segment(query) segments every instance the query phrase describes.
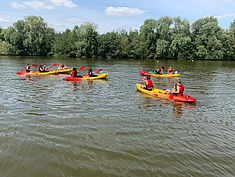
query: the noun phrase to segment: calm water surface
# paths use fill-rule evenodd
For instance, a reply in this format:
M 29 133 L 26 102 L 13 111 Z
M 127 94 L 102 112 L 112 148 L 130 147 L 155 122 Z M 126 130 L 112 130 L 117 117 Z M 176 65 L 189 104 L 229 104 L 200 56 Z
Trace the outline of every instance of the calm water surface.
M 219 177 L 224 176 L 229 177 L 235 176 L 235 62 L 175 61 L 127 61 L 123 60 L 107 61 L 103 60 L 95 61 L 89 61 L 74 59 L 65 59 L 0 57 L 0 90 L 1 94 L 0 101 L 0 177 L 153 177 L 157 176 L 170 177 L 187 176 Z M 176 103 L 148 96 L 136 91 L 135 84 L 140 81 L 139 69 L 153 70 L 157 66 L 167 66 L 171 65 L 182 74 L 181 80 L 185 84 L 187 93 L 198 100 L 197 104 Z M 24 68 L 27 63 L 58 63 L 63 62 L 69 66 L 87 66 L 91 65 L 97 68 L 103 68 L 109 73 L 108 80 L 73 82 L 62 81 L 63 75 L 58 76 L 36 77 L 27 78 L 17 76 L 15 72 Z M 171 88 L 177 79 L 153 79 L 155 86 L 164 89 Z

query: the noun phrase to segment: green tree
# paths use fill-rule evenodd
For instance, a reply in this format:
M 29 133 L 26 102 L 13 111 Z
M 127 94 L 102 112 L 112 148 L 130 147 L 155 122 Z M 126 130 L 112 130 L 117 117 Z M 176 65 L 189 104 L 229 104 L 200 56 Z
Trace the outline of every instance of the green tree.
M 217 18 L 212 17 L 206 17 L 195 21 L 192 25 L 192 32 L 193 44 L 196 51 L 195 52 L 195 56 L 193 56 L 197 59 L 222 59 L 224 54 L 223 49 L 223 45 L 221 39 L 222 33 L 223 35 L 223 30 L 219 27 Z
M 14 23 L 12 27 L 10 27 L 6 30 L 4 35 L 4 39 L 11 44 L 16 47 L 17 51 L 18 54 L 23 55 L 47 55 L 51 52 L 51 47 L 54 41 L 54 29 L 52 28 L 47 27 L 47 25 L 41 17 L 31 16 L 27 16 L 24 20 L 20 20 Z
M 76 44 L 78 50 L 77 52 L 77 56 L 80 57 L 85 56 L 83 57 L 89 58 L 93 58 L 97 56 L 98 52 L 98 34 L 96 25 L 95 25 L 91 23 L 85 23 L 76 29 L 77 37 L 78 35 L 78 40 Z
M 158 37 L 159 37 L 156 32 L 157 25 L 157 21 L 154 19 L 149 19 L 145 20 L 143 25 L 141 26 L 140 31 L 140 35 L 142 43 L 141 47 L 143 51 L 144 51 L 143 56 L 146 56 L 148 58 L 154 58 L 156 51 L 156 45 Z
M 183 58 L 185 59 L 192 58 L 192 51 L 193 49 L 192 42 L 190 34 L 190 23 L 186 20 L 182 20 L 178 17 L 173 19 L 173 25 L 171 39 L 172 37 L 169 51 L 171 58 L 176 58 L 174 59 Z
M 13 55 L 16 53 L 14 52 L 15 50 L 14 46 L 9 43 L 5 41 L 0 40 L 0 55 Z
M 120 44 L 119 37 L 117 32 L 108 32 L 108 33 L 100 35 L 99 38 L 99 44 L 98 55 L 102 57 L 109 58 L 118 58 L 120 55 Z

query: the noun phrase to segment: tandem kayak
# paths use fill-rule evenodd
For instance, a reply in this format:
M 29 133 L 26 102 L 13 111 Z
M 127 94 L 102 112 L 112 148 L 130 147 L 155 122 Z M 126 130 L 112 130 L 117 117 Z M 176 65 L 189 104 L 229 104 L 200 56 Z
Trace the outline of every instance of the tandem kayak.
M 36 75 L 49 75 L 64 74 L 68 74 L 70 73 L 72 69 L 70 68 L 66 69 L 58 69 L 47 72 L 32 71 L 28 72 L 27 72 L 23 70 L 16 72 L 17 75 L 27 76 Z
M 156 74 L 148 72 L 146 72 L 142 69 L 140 69 L 140 74 L 144 76 L 159 77 L 163 77 L 167 78 L 174 77 L 180 77 L 180 74 L 179 73 L 169 74 Z
M 87 76 L 79 77 L 75 77 L 67 76 L 63 78 L 63 80 L 68 81 L 74 81 L 89 80 L 104 79 L 108 76 L 108 73 L 104 73 L 100 74 L 96 75 L 98 76 L 92 77 Z
M 178 96 L 170 94 L 165 93 L 165 90 L 163 90 L 155 88 L 150 91 L 151 90 L 147 90 L 143 88 L 142 89 L 143 85 L 141 84 L 136 84 L 136 87 L 138 91 L 145 93 L 152 96 L 166 99 L 175 101 L 186 102 L 192 102 L 190 103 L 196 102 L 196 99 L 192 97 L 185 94 L 182 95 L 184 96 Z
M 59 73 L 56 71 L 57 70 L 47 72 L 43 72 L 33 71 L 28 72 L 21 70 L 23 71 L 19 71 L 15 73 L 18 75 L 28 76 L 35 75 L 54 75 Z

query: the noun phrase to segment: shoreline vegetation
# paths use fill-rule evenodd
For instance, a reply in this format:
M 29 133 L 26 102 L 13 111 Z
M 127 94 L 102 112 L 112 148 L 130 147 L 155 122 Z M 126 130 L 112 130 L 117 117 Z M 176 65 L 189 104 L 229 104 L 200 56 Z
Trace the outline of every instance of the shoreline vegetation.
M 183 59 L 206 60 L 230 60 L 235 61 L 235 19 L 231 24 L 229 28 L 225 30 L 219 26 L 217 18 L 213 17 L 205 17 L 197 20 L 191 24 L 188 20 L 183 20 L 178 17 L 172 18 L 166 16 L 159 19 L 146 19 L 139 30 L 127 31 L 123 30 L 108 32 L 104 34 L 98 34 L 96 25 L 92 23 L 85 23 L 79 26 L 75 25 L 73 29 L 67 29 L 62 32 L 56 32 L 54 28 L 49 27 L 42 17 L 38 16 L 29 16 L 17 21 L 11 26 L 4 29 L 0 27 L 0 55 L 29 56 L 62 56 L 82 58 L 108 58 L 145 59 Z

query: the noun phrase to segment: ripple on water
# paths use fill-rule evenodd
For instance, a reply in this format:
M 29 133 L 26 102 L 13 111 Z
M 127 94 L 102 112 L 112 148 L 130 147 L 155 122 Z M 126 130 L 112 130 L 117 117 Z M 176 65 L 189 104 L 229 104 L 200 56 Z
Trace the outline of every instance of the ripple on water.
M 11 74 L 24 67 L 26 61 L 30 63 L 46 63 L 40 59 L 35 60 L 31 59 L 19 60 L 15 59 L 9 60 L 0 60 L 0 77 L 1 83 L 0 87 L 2 95 L 0 99 L 0 167 L 1 175 L 5 177 L 23 176 L 27 177 L 56 176 L 79 176 L 120 177 L 185 176 L 234 176 L 234 161 L 235 157 L 234 146 L 234 95 L 235 70 L 230 66 L 226 67 L 211 63 L 179 61 L 160 61 L 160 65 L 173 65 L 182 75 L 181 80 L 185 84 L 187 93 L 197 98 L 198 102 L 194 104 L 181 104 L 147 96 L 136 91 L 135 83 L 140 82 L 139 69 L 154 70 L 153 61 L 89 61 L 98 68 L 105 68 L 110 74 L 106 81 L 80 82 L 66 82 L 62 80 L 62 76 L 21 78 Z M 153 78 L 154 84 L 161 89 L 171 88 L 177 79 Z M 80 65 L 88 65 L 84 60 L 69 60 L 68 63 L 72 66 L 77 66 L 78 61 Z M 55 64 L 61 60 L 52 59 Z M 206 71 L 205 66 L 211 67 Z

